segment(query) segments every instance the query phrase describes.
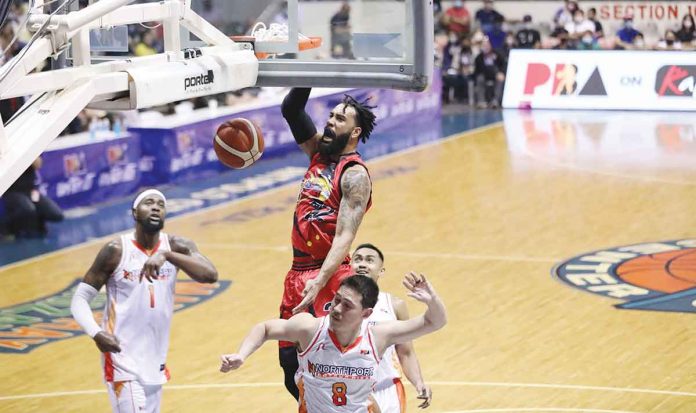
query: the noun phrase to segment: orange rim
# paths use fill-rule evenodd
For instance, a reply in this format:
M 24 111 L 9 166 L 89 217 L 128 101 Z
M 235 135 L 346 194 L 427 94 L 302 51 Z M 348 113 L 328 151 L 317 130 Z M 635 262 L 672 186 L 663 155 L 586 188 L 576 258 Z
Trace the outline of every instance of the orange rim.
M 299 40 L 299 50 L 303 51 L 320 47 L 322 43 L 322 38 L 318 36 L 313 36 L 315 37 L 310 37 L 304 38 Z
M 320 47 L 322 43 L 322 38 L 318 36 L 308 37 L 299 39 L 298 44 L 298 50 L 303 51 L 313 49 Z M 254 44 L 255 42 L 255 36 L 236 35 L 234 36 L 229 36 L 233 41 L 238 42 L 248 42 Z M 272 53 L 255 51 L 255 56 L 259 59 L 265 59 L 269 57 Z

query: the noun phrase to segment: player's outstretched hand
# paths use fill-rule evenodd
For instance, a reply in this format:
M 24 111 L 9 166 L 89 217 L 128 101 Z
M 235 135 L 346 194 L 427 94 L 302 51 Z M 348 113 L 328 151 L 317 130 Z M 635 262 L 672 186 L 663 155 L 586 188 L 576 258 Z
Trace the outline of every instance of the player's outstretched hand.
M 113 353 L 119 353 L 121 350 L 119 341 L 117 337 L 104 331 L 99 331 L 93 338 L 96 344 L 100 351 L 104 353 L 108 352 Z
M 245 362 L 241 355 L 237 354 L 226 354 L 221 356 L 221 363 L 220 372 L 225 373 L 234 370 L 238 369 Z
M 424 384 L 420 384 L 422 385 L 417 386 L 417 390 L 418 394 L 417 399 L 424 401 L 417 407 L 424 409 L 430 406 L 432 399 L 432 391 L 430 387 Z
M 435 295 L 435 292 L 432 286 L 423 274 L 417 274 L 412 271 L 406 274 L 402 283 L 410 292 L 406 295 L 424 303 L 429 303 Z
M 295 315 L 302 312 L 314 302 L 318 294 L 322 287 L 319 281 L 315 278 L 316 279 L 311 279 L 306 282 L 305 287 L 302 292 L 303 298 L 299 305 L 295 307 L 292 311 L 294 316 Z

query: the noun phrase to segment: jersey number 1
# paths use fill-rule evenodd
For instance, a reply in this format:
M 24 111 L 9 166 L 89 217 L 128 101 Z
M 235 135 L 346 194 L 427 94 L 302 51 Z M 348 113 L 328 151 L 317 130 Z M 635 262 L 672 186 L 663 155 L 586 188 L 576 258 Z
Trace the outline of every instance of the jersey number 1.
M 154 308 L 155 306 L 155 298 L 154 287 L 153 285 L 149 285 L 148 287 L 150 299 L 150 308 Z
M 333 395 L 332 399 L 334 404 L 337 406 L 343 406 L 347 404 L 347 394 L 346 396 L 347 387 L 345 383 L 341 382 L 333 383 L 332 389 Z

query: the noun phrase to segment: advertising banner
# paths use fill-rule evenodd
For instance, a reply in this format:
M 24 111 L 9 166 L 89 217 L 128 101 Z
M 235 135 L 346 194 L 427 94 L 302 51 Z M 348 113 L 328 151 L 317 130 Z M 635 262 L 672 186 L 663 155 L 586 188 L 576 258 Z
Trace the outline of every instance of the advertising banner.
M 142 148 L 143 164 L 149 167 L 150 171 L 143 171 L 142 185 L 147 186 L 188 181 L 213 176 L 228 169 L 218 161 L 213 148 L 213 138 L 218 127 L 227 120 L 238 117 L 246 118 L 257 124 L 262 132 L 265 145 L 263 158 L 267 158 L 283 154 L 296 149 L 297 145 L 277 105 L 208 118 L 195 123 L 167 128 L 161 127 L 129 128 L 129 132 L 139 137 Z M 357 89 L 344 91 L 360 101 L 368 99 L 368 104 L 376 107 L 374 111 L 377 117 L 377 125 L 372 135 L 387 132 L 414 120 L 414 116 L 418 116 L 418 121 L 432 121 L 439 122 L 441 107 L 440 95 L 441 85 L 438 75 L 428 91 L 420 93 L 407 92 L 384 89 Z M 342 92 L 309 99 L 306 109 L 319 131 L 323 129 L 330 112 L 345 96 Z M 167 123 L 166 117 L 161 123 Z
M 550 50 L 512 50 L 508 66 L 503 103 L 504 108 L 587 109 L 666 110 L 677 111 L 696 111 L 696 100 L 694 96 L 694 86 L 696 75 L 696 61 L 693 52 L 625 51 L 572 51 Z
M 95 140 L 86 133 L 59 138 L 42 154 L 43 165 L 39 172 L 40 189 L 64 209 L 106 202 L 114 198 L 131 195 L 142 187 L 205 179 L 229 170 L 219 162 L 213 149 L 213 138 L 219 125 L 230 118 L 245 117 L 258 124 L 263 134 L 265 143 L 264 159 L 298 149 L 277 104 L 270 106 L 209 117 L 197 122 L 169 126 L 172 122 L 166 117 L 155 127 L 128 128 L 128 133 L 116 137 L 109 132 Z M 360 101 L 370 98 L 368 104 L 374 106 L 378 121 L 373 134 L 388 133 L 402 126 L 417 123 L 438 122 L 434 130 L 439 130 L 441 77 L 436 73 L 434 81 L 428 91 L 420 93 L 375 89 L 345 90 Z M 340 92 L 309 99 L 307 111 L 317 124 L 317 129 L 322 131 L 331 109 L 343 99 L 344 93 Z M 4 214 L 0 202 L 0 217 Z
M 103 202 L 111 198 L 133 194 L 140 184 L 141 179 L 141 150 L 138 137 L 125 135 L 118 138 L 51 150 L 42 153 L 43 165 L 39 172 L 41 191 L 57 202 L 63 209 Z

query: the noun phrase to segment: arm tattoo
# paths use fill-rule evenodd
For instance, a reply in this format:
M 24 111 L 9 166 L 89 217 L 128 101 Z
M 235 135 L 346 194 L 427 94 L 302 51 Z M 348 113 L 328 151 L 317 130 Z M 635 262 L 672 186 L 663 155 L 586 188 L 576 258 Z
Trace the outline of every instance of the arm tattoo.
M 339 213 L 340 220 L 338 224 L 343 226 L 351 232 L 356 233 L 366 210 L 371 191 L 371 182 L 367 173 L 363 166 L 347 168 L 341 180 L 341 187 L 343 194 Z
M 122 246 L 119 239 L 108 242 L 102 247 L 89 270 L 82 281 L 94 286 L 98 291 L 107 281 L 120 262 L 122 251 Z
M 178 236 L 170 236 L 170 244 L 172 248 L 172 251 L 191 256 L 195 254 L 199 251 L 198 250 L 194 242 L 186 238 Z

